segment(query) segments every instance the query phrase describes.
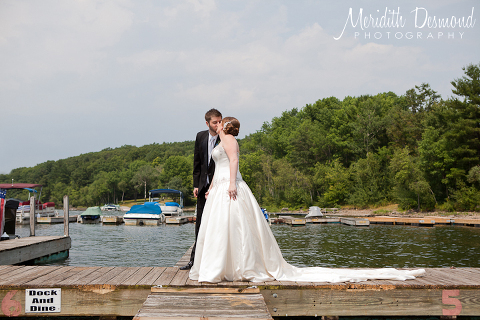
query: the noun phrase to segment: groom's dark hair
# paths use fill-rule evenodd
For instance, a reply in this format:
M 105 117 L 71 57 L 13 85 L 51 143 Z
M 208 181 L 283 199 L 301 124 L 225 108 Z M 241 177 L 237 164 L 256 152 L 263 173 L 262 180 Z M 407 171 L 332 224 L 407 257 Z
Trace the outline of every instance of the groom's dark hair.
M 205 116 L 205 120 L 209 123 L 212 117 L 218 117 L 222 118 L 222 114 L 217 109 L 213 108 L 206 112 Z

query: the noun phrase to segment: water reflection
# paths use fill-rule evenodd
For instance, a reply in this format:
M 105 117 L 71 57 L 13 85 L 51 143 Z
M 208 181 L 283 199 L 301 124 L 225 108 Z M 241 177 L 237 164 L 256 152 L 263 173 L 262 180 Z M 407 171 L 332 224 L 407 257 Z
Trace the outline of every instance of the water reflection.
M 372 225 L 368 227 L 354 227 L 336 224 L 310 225 L 302 227 L 293 227 L 286 225 L 272 225 L 272 230 L 287 261 L 297 266 L 354 267 L 452 267 L 480 267 L 480 228 L 444 226 L 438 226 L 429 228 L 405 226 Z M 190 223 L 179 226 L 163 225 L 156 227 L 87 225 L 70 223 L 70 232 L 72 246 L 69 259 L 57 264 L 76 266 L 173 266 L 194 241 L 194 225 Z M 36 235 L 63 235 L 63 224 L 57 225 L 36 225 Z M 29 226 L 16 226 L 17 234 L 24 237 L 29 235 Z

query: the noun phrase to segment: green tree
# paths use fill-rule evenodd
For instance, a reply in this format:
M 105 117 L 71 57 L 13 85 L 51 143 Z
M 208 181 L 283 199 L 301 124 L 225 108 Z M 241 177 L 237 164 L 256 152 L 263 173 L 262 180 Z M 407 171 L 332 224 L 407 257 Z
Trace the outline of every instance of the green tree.
M 405 209 L 430 210 L 434 208 L 436 203 L 435 196 L 420 167 L 420 159 L 412 155 L 407 147 L 396 151 L 393 157 L 390 165 L 391 173 L 393 176 L 394 187 L 393 188 L 394 195 L 398 202 L 401 208 Z
M 144 200 L 146 200 L 147 192 L 147 191 L 152 185 L 154 181 L 158 176 L 158 172 L 148 164 L 145 164 L 137 169 L 137 170 L 134 174 L 131 181 L 134 185 L 137 190 L 141 192 L 142 189 L 144 192 Z
M 451 82 L 454 88 L 452 91 L 457 97 L 450 99 L 448 102 L 454 113 L 451 119 L 451 129 L 446 133 L 446 137 L 450 142 L 450 146 L 452 157 L 456 159 L 455 168 L 462 170 L 465 176 L 469 170 L 476 165 L 480 164 L 480 69 L 480 65 L 475 65 L 471 64 L 463 68 L 465 76 Z
M 338 158 L 329 164 L 316 163 L 314 180 L 317 185 L 320 199 L 319 204 L 324 207 L 335 207 L 346 203 L 346 201 L 351 189 L 350 173 L 348 169 L 343 166 Z

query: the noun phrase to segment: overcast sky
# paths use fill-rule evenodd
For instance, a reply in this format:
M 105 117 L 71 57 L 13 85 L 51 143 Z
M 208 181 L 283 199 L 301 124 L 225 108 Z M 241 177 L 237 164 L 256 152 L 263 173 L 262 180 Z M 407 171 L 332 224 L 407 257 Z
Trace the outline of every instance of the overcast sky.
M 0 173 L 9 173 L 13 168 L 34 166 L 39 163 L 122 146 L 193 140 L 197 131 L 205 129 L 204 113 L 214 106 L 226 116 L 236 116 L 241 122 L 241 137 L 253 133 L 284 111 L 304 106 L 331 95 L 340 98 L 392 91 L 399 95 L 425 81 L 445 99 L 452 95 L 450 81 L 463 76 L 462 66 L 480 63 L 480 26 L 476 22 L 480 9 L 478 0 L 422 0 L 372 1 L 291 0 L 285 1 L 252 0 L 128 1 L 0 0 L 0 125 L 2 136 L 0 152 Z M 448 20 L 448 26 L 438 26 Z

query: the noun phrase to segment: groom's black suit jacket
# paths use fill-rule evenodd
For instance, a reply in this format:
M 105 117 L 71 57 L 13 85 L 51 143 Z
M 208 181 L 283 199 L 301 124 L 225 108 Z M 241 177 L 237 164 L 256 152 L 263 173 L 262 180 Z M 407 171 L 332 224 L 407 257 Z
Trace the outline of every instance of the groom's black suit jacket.
M 196 138 L 195 145 L 194 153 L 193 176 L 193 187 L 199 189 L 199 194 L 206 185 L 207 177 L 208 175 L 210 183 L 212 181 L 215 165 L 213 160 L 210 161 L 210 166 L 208 163 L 208 154 L 209 132 L 210 131 L 206 130 L 198 133 Z M 219 137 L 217 135 L 217 141 L 219 141 Z M 204 192 L 208 191 L 206 188 Z
M 209 132 L 210 131 L 206 130 L 198 133 L 195 141 L 193 175 L 193 187 L 198 189 L 195 232 L 195 243 L 192 249 L 190 260 L 192 262 L 194 261 L 196 246 L 196 242 L 202 218 L 204 206 L 206 201 L 205 194 L 208 189 L 209 185 L 206 185 L 207 175 L 209 178 L 209 182 L 212 182 L 215 166 L 213 159 L 210 160 L 210 165 L 208 162 L 208 154 Z M 217 142 L 220 142 L 219 136 L 217 136 Z

